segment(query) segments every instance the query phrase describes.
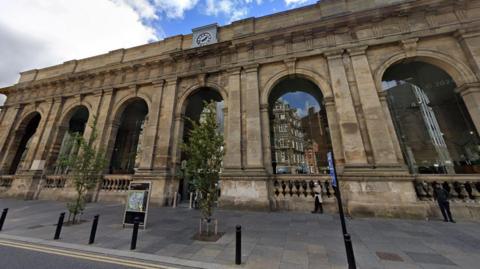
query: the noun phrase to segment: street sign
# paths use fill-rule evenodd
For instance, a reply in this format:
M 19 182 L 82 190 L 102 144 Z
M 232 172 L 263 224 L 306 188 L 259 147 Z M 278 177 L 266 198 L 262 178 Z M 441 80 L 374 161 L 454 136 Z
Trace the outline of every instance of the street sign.
M 337 187 L 337 181 L 336 177 L 335 168 L 333 160 L 332 152 L 328 152 L 327 154 L 329 169 L 331 178 L 331 182 L 332 186 Z
M 146 227 L 147 217 L 148 211 L 149 201 L 151 190 L 151 181 L 136 181 L 130 183 L 125 209 L 123 221 L 123 226 L 129 224 L 133 225 L 136 219 L 140 222 L 140 226 L 143 226 L 144 230 Z

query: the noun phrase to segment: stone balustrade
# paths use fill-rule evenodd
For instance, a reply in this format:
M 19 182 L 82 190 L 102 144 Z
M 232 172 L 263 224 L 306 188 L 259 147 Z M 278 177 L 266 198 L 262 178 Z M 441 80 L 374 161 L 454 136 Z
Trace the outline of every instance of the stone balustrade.
M 11 175 L 0 175 L 0 188 L 9 188 L 13 185 L 12 184 L 14 177 Z
M 330 197 L 334 195 L 334 190 L 330 183 L 329 179 L 323 177 L 309 178 L 297 178 L 295 177 L 290 179 L 286 178 L 277 178 L 273 180 L 273 192 L 276 197 L 286 198 L 295 196 L 298 197 L 314 197 L 314 190 L 313 190 L 315 182 L 319 183 L 322 187 L 323 197 Z
M 312 176 L 306 175 L 302 176 L 296 175 L 278 175 L 270 181 L 271 195 L 271 199 L 274 203 L 273 208 L 283 210 L 292 210 L 309 211 L 313 209 L 314 198 L 315 196 L 314 189 L 314 185 L 316 182 L 322 185 L 322 196 L 324 204 L 328 204 L 328 211 L 334 211 L 334 208 L 330 206 L 330 204 L 334 205 L 334 190 L 330 182 L 330 178 L 327 176 Z
M 440 176 L 417 176 L 414 181 L 414 186 L 419 200 L 426 201 L 430 201 L 434 200 L 434 187 L 438 184 L 448 192 L 452 201 L 459 202 L 473 202 L 480 203 L 480 177 L 476 176 Z
M 112 192 L 124 192 L 128 190 L 130 182 L 132 181 L 132 175 L 105 175 L 104 174 L 103 179 L 101 186 L 101 191 Z
M 42 188 L 51 189 L 61 189 L 65 187 L 67 180 L 67 176 L 63 175 L 47 175 L 44 182 L 42 185 Z

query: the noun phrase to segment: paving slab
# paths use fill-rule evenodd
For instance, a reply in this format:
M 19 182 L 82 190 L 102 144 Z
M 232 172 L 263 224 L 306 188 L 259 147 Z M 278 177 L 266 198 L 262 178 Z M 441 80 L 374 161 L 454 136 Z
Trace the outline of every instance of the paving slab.
M 9 199 L 0 199 L 0 208 L 10 208 L 1 236 L 19 236 L 53 244 L 65 243 L 71 246 L 87 247 L 93 215 L 100 214 L 100 219 L 94 247 L 137 257 L 161 257 L 170 261 L 180 261 L 200 264 L 208 268 L 255 268 L 268 269 L 291 268 L 346 268 L 346 256 L 338 215 L 289 212 L 259 212 L 224 210 L 217 210 L 215 216 L 219 221 L 219 231 L 226 233 L 216 242 L 201 242 L 191 239 L 198 229 L 199 212 L 182 206 L 176 208 L 160 207 L 150 207 L 147 229 L 139 229 L 139 240 L 135 251 L 129 250 L 132 231 L 131 227 L 123 228 L 121 221 L 124 208 L 123 204 L 99 203 L 88 204 L 85 213 L 80 217 L 86 222 L 63 228 L 60 241 L 52 241 L 58 215 L 66 210 L 65 203 L 53 201 L 29 201 Z M 385 219 L 368 219 L 347 219 L 347 226 L 352 237 L 358 268 L 374 269 L 379 268 L 463 268 L 467 269 L 476 268 L 480 261 L 480 243 L 479 222 L 444 223 L 440 221 Z M 235 225 L 242 225 L 242 265 L 235 266 Z

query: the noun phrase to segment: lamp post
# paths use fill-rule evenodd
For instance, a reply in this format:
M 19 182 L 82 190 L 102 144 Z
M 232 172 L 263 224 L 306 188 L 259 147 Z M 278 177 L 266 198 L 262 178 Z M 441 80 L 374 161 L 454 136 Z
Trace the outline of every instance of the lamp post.
M 348 269 L 356 269 L 356 265 L 355 260 L 351 238 L 347 231 L 343 209 L 340 189 L 338 180 L 336 170 L 335 162 L 333 152 L 328 152 L 327 156 L 328 160 L 332 185 L 335 191 L 336 200 L 337 200 L 343 236 L 345 245 L 348 264 Z

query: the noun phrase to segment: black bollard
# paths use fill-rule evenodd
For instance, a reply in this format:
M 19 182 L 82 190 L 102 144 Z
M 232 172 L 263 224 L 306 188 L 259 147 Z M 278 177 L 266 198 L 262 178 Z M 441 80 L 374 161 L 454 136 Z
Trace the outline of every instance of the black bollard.
M 92 226 L 89 240 L 89 244 L 93 244 L 95 239 L 96 233 L 99 217 L 99 215 L 95 215 L 94 218 Z
M 347 268 L 352 269 L 356 269 L 356 266 L 354 254 L 353 247 L 350 235 L 347 233 L 348 234 L 344 234 L 344 239 L 346 248 L 348 264 L 350 266 Z
M 1 216 L 0 219 L 0 231 L 2 230 L 6 217 L 8 212 L 8 208 L 5 208 L 5 210 L 4 208 Z
M 236 246 L 235 263 L 236 265 L 240 265 L 241 263 L 241 227 L 242 226 L 238 225 L 236 227 Z
M 54 240 L 58 240 L 60 237 L 61 230 L 63 225 L 65 214 L 64 212 L 60 214 L 56 229 L 54 237 Z
M 130 249 L 132 250 L 136 249 L 137 237 L 138 236 L 139 222 L 138 218 L 135 218 L 134 223 L 132 236 L 131 245 Z

